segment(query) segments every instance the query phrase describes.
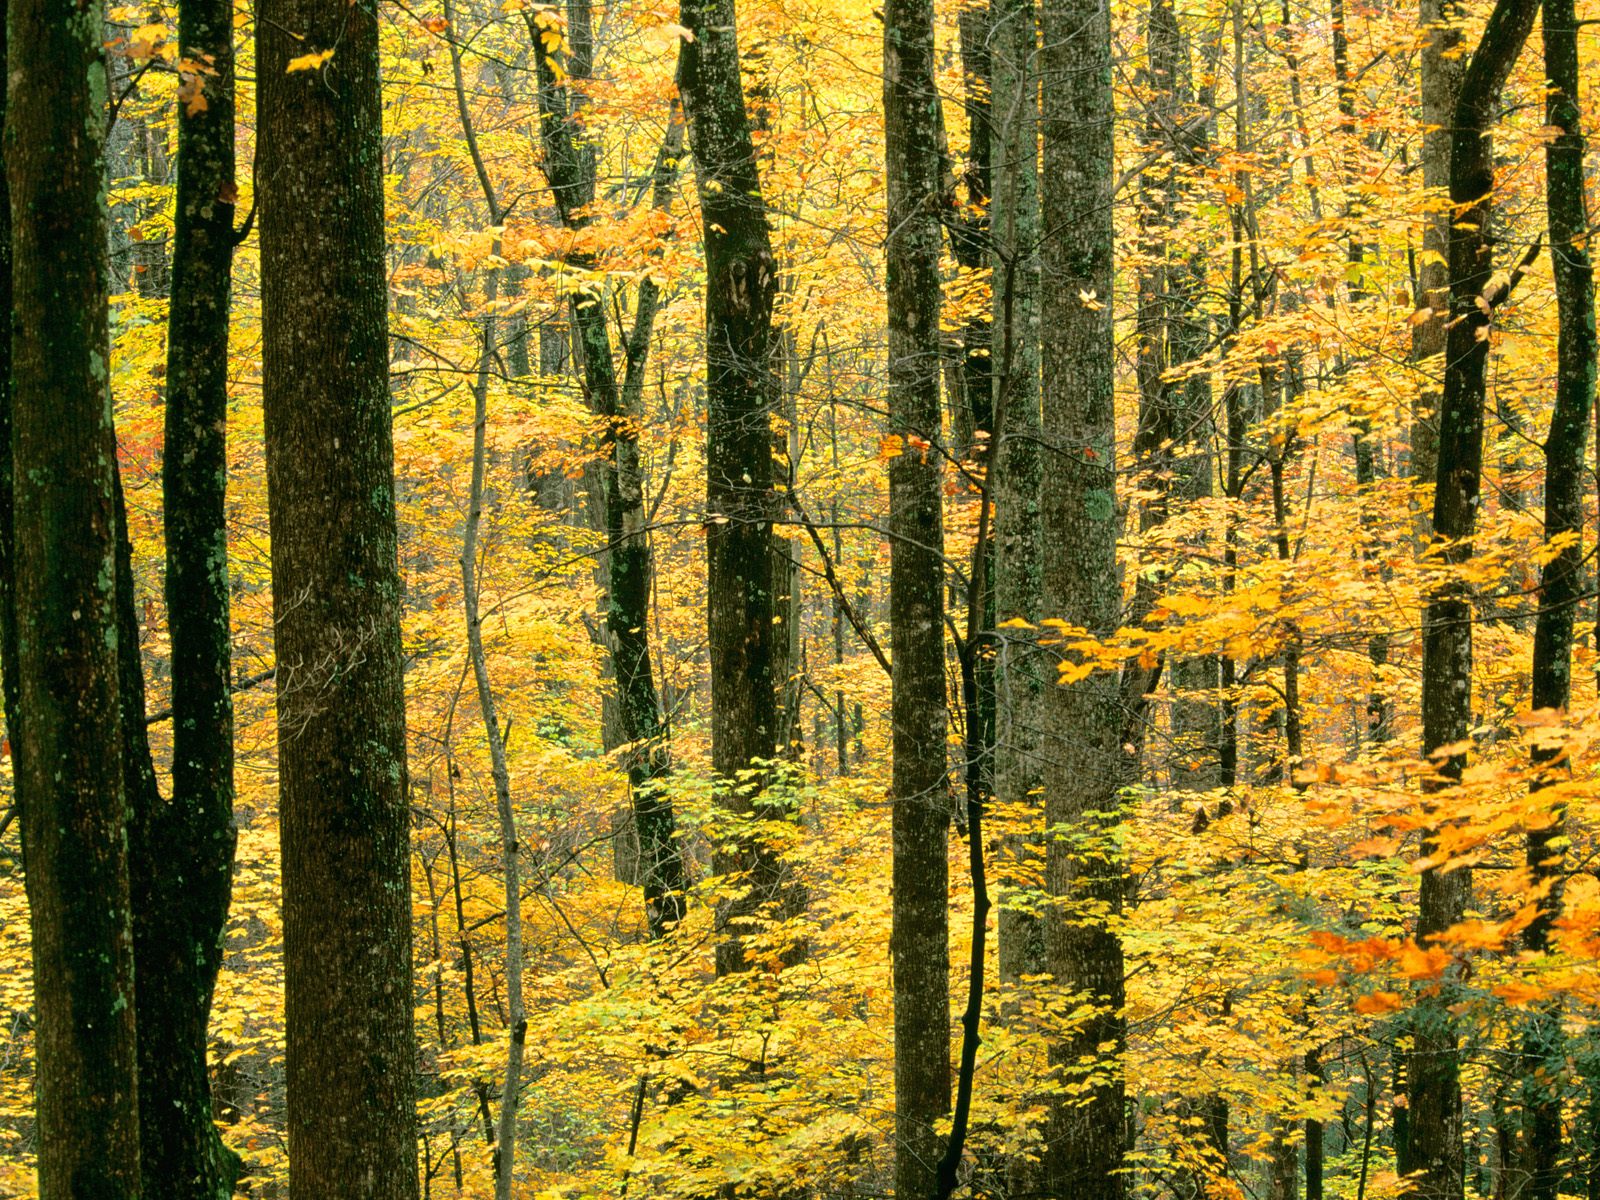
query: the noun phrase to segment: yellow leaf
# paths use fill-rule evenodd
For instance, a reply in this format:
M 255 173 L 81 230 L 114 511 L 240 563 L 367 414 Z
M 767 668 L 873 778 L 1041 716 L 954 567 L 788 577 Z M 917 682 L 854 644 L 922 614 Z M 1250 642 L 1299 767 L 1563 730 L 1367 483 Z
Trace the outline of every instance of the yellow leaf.
M 333 48 L 323 51 L 310 53 L 292 58 L 286 68 L 286 73 L 314 70 L 320 67 L 333 57 L 334 53 Z

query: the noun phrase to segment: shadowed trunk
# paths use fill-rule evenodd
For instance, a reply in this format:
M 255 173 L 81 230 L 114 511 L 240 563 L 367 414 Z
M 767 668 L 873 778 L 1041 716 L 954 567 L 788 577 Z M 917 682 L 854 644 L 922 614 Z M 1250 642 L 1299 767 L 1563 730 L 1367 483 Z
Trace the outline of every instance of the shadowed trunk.
M 1417 486 L 1432 489 L 1437 468 L 1440 407 L 1450 283 L 1448 260 L 1451 220 L 1445 199 L 1450 187 L 1451 128 L 1464 65 L 1458 15 L 1451 0 L 1419 0 L 1418 25 L 1428 31 L 1420 56 L 1420 101 L 1423 130 L 1421 161 L 1423 186 L 1438 199 L 1438 208 L 1430 214 L 1423 228 L 1423 253 L 1418 259 L 1416 307 L 1429 310 L 1429 316 L 1412 327 L 1411 356 L 1424 376 L 1413 418 L 1411 434 L 1411 472 Z M 1426 543 L 1432 529 L 1431 506 L 1424 497 L 1412 514 L 1418 539 Z
M 43 1200 L 131 1200 L 141 1194 L 134 967 L 128 857 L 129 806 L 115 749 L 121 741 L 115 575 L 116 447 L 111 421 L 104 193 L 105 72 L 99 3 L 78 10 L 33 0 L 11 0 L 8 13 L 5 140 L 11 214 L 10 443 L 14 512 L 6 594 L 15 604 L 4 629 L 16 656 L 4 661 L 14 723 L 11 732 L 32 932 L 39 1193 Z
M 658 938 L 683 919 L 686 875 L 673 807 L 662 786 L 671 769 L 670 747 L 653 674 L 649 632 L 653 566 L 639 447 L 645 368 L 660 287 L 647 275 L 638 285 L 634 325 L 626 346 L 624 374 L 620 390 L 604 306 L 593 296 L 574 292 L 569 303 L 581 350 L 584 388 L 592 411 L 605 421 L 604 439 L 610 455 L 598 466 L 601 527 L 608 537 L 603 567 L 606 587 L 605 635 L 617 688 L 616 713 L 624 746 L 640 860 L 637 882 L 642 886 L 650 935 Z M 536 59 L 545 168 L 563 225 L 575 230 L 586 226 L 596 187 L 594 153 L 578 124 L 574 92 L 563 84 L 535 19 L 530 15 L 530 36 Z M 653 174 L 653 204 L 662 211 L 669 207 L 683 139 L 683 123 L 675 104 Z M 569 48 L 569 76 L 584 79 L 589 71 L 583 20 L 574 23 L 576 41 Z M 587 254 L 568 258 L 576 268 L 592 265 Z
M 231 1196 L 241 1164 L 215 1130 L 206 1049 L 210 1006 L 222 959 L 235 847 L 229 595 L 225 506 L 228 344 L 235 205 L 232 7 L 223 0 L 183 0 L 179 13 L 181 58 L 209 64 L 210 71 L 182 78 L 178 120 L 177 198 L 173 246 L 163 467 L 167 614 L 171 640 L 173 742 L 171 799 L 163 805 L 157 792 L 143 728 L 142 670 L 137 641 L 122 647 L 124 676 L 140 699 L 123 705 L 136 811 L 133 878 L 138 989 L 142 1148 L 146 1198 Z M 119 569 L 124 594 L 118 599 L 125 638 L 138 636 L 130 562 Z
M 1051 282 L 1042 295 L 1043 428 L 1045 451 L 1042 500 L 1043 609 L 1102 638 L 1114 633 L 1122 616 L 1116 550 L 1113 282 L 1113 106 L 1110 22 L 1105 0 L 1044 0 L 1042 46 L 1042 275 Z M 1120 940 L 1109 924 L 1120 908 L 1125 874 L 1116 845 L 1124 785 L 1131 767 L 1123 748 L 1124 715 L 1117 675 L 1103 670 L 1072 684 L 1044 688 L 1042 732 L 1051 749 L 1044 772 L 1047 829 L 1046 888 L 1058 900 L 1045 919 L 1047 962 L 1060 985 L 1076 992 L 1092 1011 L 1051 1046 L 1050 1059 L 1065 1084 L 1086 1089 L 1071 1104 L 1055 1101 L 1045 1165 L 1047 1194 L 1083 1200 L 1120 1200 L 1124 1194 L 1123 957 Z
M 1584 454 L 1596 382 L 1596 334 L 1592 267 L 1587 248 L 1589 232 L 1584 173 L 1585 141 L 1581 125 L 1578 31 L 1574 0 L 1544 0 L 1542 28 L 1544 61 L 1551 87 L 1546 99 L 1546 124 L 1560 132 L 1546 147 L 1546 187 L 1548 231 L 1558 310 L 1556 399 L 1545 446 L 1544 517 L 1545 539 L 1571 539 L 1542 569 L 1534 639 L 1531 683 L 1533 708 L 1564 714 L 1570 702 L 1574 628 L 1583 589 Z M 1552 1002 L 1535 1010 L 1523 1047 L 1524 1133 L 1529 1200 L 1555 1200 L 1561 1179 L 1562 1124 L 1561 1101 L 1566 1057 L 1559 1004 Z M 1566 825 L 1563 804 L 1550 808 L 1548 824 L 1527 834 L 1526 860 L 1532 881 L 1542 891 L 1539 914 L 1524 933 L 1524 947 L 1537 954 L 1550 950 L 1550 932 L 1561 907 Z M 1536 791 L 1567 776 L 1567 769 L 1555 764 L 1566 748 L 1560 743 L 1535 745 L 1534 762 L 1552 764 L 1533 784 Z
M 883 55 L 887 193 L 888 433 L 898 451 L 889 463 L 893 886 L 891 950 L 895 1001 L 896 1195 L 933 1195 L 939 1151 L 936 1123 L 950 1107 L 949 951 L 947 906 L 949 801 L 946 755 L 941 424 L 939 373 L 941 231 L 937 207 L 941 172 L 932 0 L 891 0 L 885 7 Z
M 1505 293 L 1486 295 L 1493 267 L 1491 221 L 1494 175 L 1490 130 L 1503 86 L 1532 27 L 1539 0 L 1499 0 L 1463 78 L 1452 124 L 1450 194 L 1458 213 L 1449 231 L 1450 319 L 1444 391 L 1439 418 L 1438 462 L 1432 525 L 1438 561 L 1457 568 L 1470 561 L 1479 500 L 1490 323 L 1494 305 Z M 1409 1057 L 1412 1154 L 1420 1200 L 1461 1200 L 1463 1184 L 1460 1065 L 1451 986 L 1418 1004 L 1414 1020 L 1414 1050 Z M 1468 583 L 1454 578 L 1439 586 L 1427 599 L 1423 625 L 1422 703 L 1423 749 L 1427 755 L 1467 740 L 1472 721 L 1472 603 Z M 1432 865 L 1421 874 L 1417 934 L 1419 942 L 1438 936 L 1464 918 L 1470 892 L 1470 870 Z M 1459 781 L 1466 755 L 1457 751 L 1435 761 L 1440 786 Z M 1438 853 L 1437 829 L 1424 832 L 1424 856 Z
M 782 820 L 791 816 L 786 805 L 765 802 L 765 776 L 777 746 L 777 695 L 773 673 L 776 605 L 771 585 L 775 505 L 771 410 L 776 389 L 771 374 L 772 311 L 776 290 L 776 271 L 742 86 L 734 0 L 680 0 L 680 21 L 692 35 L 680 48 L 679 85 L 696 163 L 706 271 L 707 503 L 706 543 L 713 769 L 723 781 L 719 803 L 738 820 Z M 757 828 L 736 830 L 716 851 L 713 867 L 719 875 L 744 875 L 744 892 L 718 907 L 716 965 L 719 976 L 749 967 L 742 930 L 752 916 L 787 916 L 801 901 L 777 854 Z
M 995 339 L 1003 349 L 995 380 L 997 398 L 1003 390 L 1005 429 L 998 431 L 990 469 L 994 472 L 995 726 L 993 773 L 996 801 L 1011 820 L 1030 812 L 1027 831 L 1007 841 L 999 873 L 1003 886 L 1022 891 L 1023 880 L 1006 880 L 1006 871 L 1026 873 L 1020 861 L 1038 853 L 1029 843 L 1038 824 L 1040 699 L 1046 667 L 1033 631 L 1007 622 L 1037 623 L 1041 616 L 1039 489 L 1041 485 L 1038 322 L 1039 285 L 1038 128 L 1039 112 L 1037 0 L 1002 0 L 992 11 L 990 52 L 994 149 L 991 233 Z M 1039 914 L 1001 895 L 998 923 L 999 974 L 1007 982 L 1045 971 L 1042 923 Z
M 413 1200 L 418 1195 L 406 749 L 388 356 L 378 25 L 374 10 L 330 0 L 263 0 L 257 31 L 263 390 L 276 645 L 287 1057 L 288 1151 L 296 1200 Z M 334 55 L 316 70 L 288 72 L 289 58 L 327 49 Z

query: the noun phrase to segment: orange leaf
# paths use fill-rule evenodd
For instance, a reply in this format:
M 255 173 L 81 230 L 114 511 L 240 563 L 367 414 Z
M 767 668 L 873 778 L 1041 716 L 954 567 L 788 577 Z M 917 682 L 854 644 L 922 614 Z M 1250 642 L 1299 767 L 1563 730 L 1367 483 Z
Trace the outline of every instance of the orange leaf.
M 1398 1010 L 1404 1006 L 1404 1001 L 1399 994 L 1388 991 L 1378 991 L 1355 998 L 1354 1007 L 1357 1012 L 1366 1015 L 1377 1015 Z

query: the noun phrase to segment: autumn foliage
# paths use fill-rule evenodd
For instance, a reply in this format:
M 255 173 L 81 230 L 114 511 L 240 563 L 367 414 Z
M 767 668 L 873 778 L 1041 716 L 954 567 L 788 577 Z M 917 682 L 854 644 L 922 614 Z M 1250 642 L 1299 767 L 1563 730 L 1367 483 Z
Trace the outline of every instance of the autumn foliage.
M 421 1176 L 427 1196 L 490 1197 L 507 1031 L 504 880 L 490 749 L 468 654 L 461 569 L 480 367 L 488 412 L 476 599 L 519 834 L 526 1041 L 514 1194 L 535 1197 L 875 1196 L 890 1190 L 895 1122 L 891 967 L 888 475 L 900 456 L 942 456 L 948 608 L 965 613 L 989 431 L 961 430 L 967 329 L 992 317 L 1000 281 L 945 248 L 941 348 L 947 411 L 942 445 L 887 433 L 881 15 L 863 0 L 742 0 L 737 31 L 777 269 L 772 379 L 778 521 L 799 595 L 779 608 L 789 740 L 760 771 L 761 808 L 735 812 L 711 768 L 705 548 L 706 403 L 698 165 L 677 141 L 661 205 L 651 195 L 677 121 L 678 11 L 628 0 L 593 10 L 592 70 L 577 73 L 568 14 L 520 0 L 381 5 L 391 389 L 404 623 Z M 1126 872 L 1114 929 L 1125 953 L 1125 1182 L 1130 1196 L 1293 1198 L 1316 1160 L 1318 1199 L 1381 1200 L 1407 1191 L 1407 1066 L 1418 1012 L 1449 1011 L 1459 1038 L 1467 1190 L 1512 1200 L 1526 1183 L 1524 1112 L 1554 1095 L 1563 1133 L 1562 1192 L 1600 1187 L 1600 905 L 1593 472 L 1587 474 L 1570 707 L 1536 708 L 1529 677 L 1541 571 L 1570 541 L 1545 537 L 1543 448 L 1556 384 L 1556 296 L 1545 232 L 1546 76 L 1534 38 L 1505 87 L 1494 137 L 1496 276 L 1482 498 L 1471 556 L 1455 563 L 1426 537 L 1433 485 L 1411 468 L 1441 362 L 1414 358 L 1426 224 L 1451 206 L 1422 180 L 1417 12 L 1386 0 L 1345 0 L 1336 31 L 1321 3 L 1184 0 L 1175 136 L 1153 131 L 1148 6 L 1112 2 L 1117 286 L 1072 301 L 1114 316 L 1118 556 L 1124 625 L 1103 637 L 1047 613 L 998 630 L 1059 660 L 1047 687 L 1142 672 L 1155 680 L 1139 721 L 1138 763 L 1106 838 L 1044 824 L 1042 804 L 991 805 L 985 832 L 993 898 L 1005 911 L 1105 920 L 1103 902 L 1050 894 L 1043 866 L 1051 838 Z M 260 273 L 254 231 L 234 258 L 228 466 L 238 844 L 234 890 L 210 1045 L 219 1130 L 245 1163 L 241 1195 L 288 1195 L 271 555 L 262 446 Z M 111 142 L 112 383 L 156 769 L 172 768 L 160 480 L 176 108 L 204 104 L 205 62 L 180 55 L 173 10 L 113 6 L 105 29 L 117 108 Z M 684 920 L 656 939 L 641 898 L 641 853 L 606 626 L 606 527 L 592 500 L 618 428 L 586 395 L 572 299 L 600 306 L 620 365 L 647 280 L 659 293 L 628 433 L 637 439 L 650 548 L 649 645 L 671 764 L 652 785 L 670 799 L 688 879 Z M 1049 1049 L 1096 1017 L 1092 1004 L 1041 973 L 1003 979 L 994 936 L 961 1187 L 974 1196 L 1030 1195 L 1054 1108 L 1092 1093 L 1113 1048 L 1053 1067 Z M 0 816 L 0 1196 L 34 1196 L 34 1006 L 18 827 Z M 1452 583 L 1472 597 L 1471 733 L 1430 758 L 1420 751 L 1421 625 L 1427 598 Z M 964 6 L 936 6 L 948 229 L 987 210 L 965 181 L 987 110 L 962 49 Z M 533 36 L 576 101 L 573 126 L 599 185 L 579 222 L 559 219 L 547 177 Z M 750 970 L 717 976 L 715 914 L 753 885 L 713 868 L 728 845 L 769 847 L 804 900 L 739 918 Z M 1196 420 L 1154 454 L 1134 454 L 1151 279 L 1189 332 L 1165 344 L 1155 377 L 1169 393 L 1205 397 Z M 254 198 L 254 6 L 237 0 L 240 224 Z M 1474 869 L 1467 917 L 1431 941 L 1414 936 L 1420 872 Z M 951 826 L 951 1008 L 957 1040 L 974 904 L 960 827 Z M 951 781 L 970 753 L 955 618 L 946 638 Z M 1596 129 L 1600 44 L 1584 24 L 1582 122 Z M 1527 837 L 1558 820 L 1556 885 L 1526 862 Z M 1468 55 L 1490 6 L 1471 0 L 1449 11 Z M 288 68 L 314 77 L 340 50 L 311 45 Z M 1547 950 L 1529 948 L 1527 930 L 1558 899 Z M 1530 1054 L 1529 1030 L 1555 1028 L 1555 1041 Z

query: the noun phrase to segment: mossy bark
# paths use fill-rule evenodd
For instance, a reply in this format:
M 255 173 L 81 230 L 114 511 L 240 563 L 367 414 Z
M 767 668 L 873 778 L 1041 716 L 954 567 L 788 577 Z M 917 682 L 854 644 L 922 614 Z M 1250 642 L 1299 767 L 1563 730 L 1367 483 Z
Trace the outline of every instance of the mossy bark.
M 1044 0 L 1042 33 L 1042 277 L 1051 282 L 1042 294 L 1043 609 L 1102 638 L 1118 627 L 1122 601 L 1117 569 L 1113 303 L 1113 106 L 1110 22 L 1105 0 Z M 1083 1200 L 1120 1200 L 1124 1193 L 1123 966 L 1122 944 L 1110 925 L 1120 908 L 1125 876 L 1117 845 L 1123 786 L 1130 781 L 1119 679 L 1107 671 L 1069 685 L 1044 688 L 1042 735 L 1051 748 L 1044 765 L 1047 838 L 1046 881 L 1054 903 L 1045 920 L 1047 962 L 1059 985 L 1077 992 L 1094 1014 L 1050 1047 L 1051 1063 L 1067 1082 L 1088 1084 L 1080 1101 L 1055 1104 L 1045 1164 L 1047 1194 Z
M 388 364 L 382 146 L 377 13 L 367 0 L 264 0 L 257 23 L 259 186 L 263 329 L 263 384 L 276 643 L 287 1044 L 288 1151 L 296 1200 L 413 1200 L 418 1194 L 405 716 Z M 317 69 L 288 73 L 289 58 L 326 49 L 334 55 Z
M 39 1194 L 45 1200 L 133 1200 L 140 1192 L 133 938 L 128 871 L 128 805 L 115 748 L 121 741 L 116 608 L 116 451 L 109 382 L 104 148 L 106 87 L 100 3 L 69 6 L 14 0 L 8 11 L 5 152 L 12 238 L 10 443 L 15 541 L 7 558 L 15 605 L 14 655 L 5 662 L 12 702 L 16 779 L 31 918 L 36 1017 Z
M 890 576 L 893 902 L 891 944 L 893 968 L 896 1119 L 895 1190 L 900 1197 L 933 1195 L 941 1142 L 935 1128 L 950 1106 L 948 867 L 949 799 L 944 641 L 944 593 L 940 376 L 940 102 L 935 80 L 934 14 L 932 0 L 893 0 L 884 7 L 883 78 L 887 196 L 888 432 L 899 452 L 889 461 Z

